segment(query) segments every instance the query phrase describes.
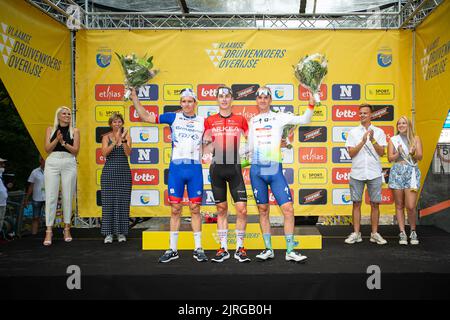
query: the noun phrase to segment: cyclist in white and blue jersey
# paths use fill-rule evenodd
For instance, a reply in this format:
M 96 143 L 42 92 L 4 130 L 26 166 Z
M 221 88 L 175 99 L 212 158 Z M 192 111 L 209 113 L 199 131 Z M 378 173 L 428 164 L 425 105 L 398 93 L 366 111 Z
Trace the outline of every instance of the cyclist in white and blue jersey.
M 294 212 L 291 192 L 282 171 L 281 140 L 284 126 L 306 124 L 310 122 L 313 114 L 314 104 L 311 93 L 310 98 L 309 106 L 304 115 L 300 116 L 290 113 L 274 112 L 270 110 L 272 99 L 271 90 L 267 87 L 260 87 L 256 94 L 256 100 L 260 113 L 249 120 L 249 131 L 248 138 L 251 157 L 251 163 L 250 176 L 253 193 L 257 204 L 260 217 L 260 223 L 266 249 L 255 257 L 262 261 L 274 258 L 274 254 L 271 243 L 271 233 L 269 217 L 270 206 L 269 205 L 268 189 L 269 185 L 274 196 L 282 211 L 284 218 L 284 231 L 286 240 L 287 250 L 285 257 L 287 261 L 303 262 L 308 258 L 294 251 L 294 247 L 299 244 L 294 241 Z
M 183 112 L 172 112 L 164 113 L 158 116 L 145 110 L 140 103 L 135 90 L 133 88 L 131 96 L 134 106 L 141 119 L 145 122 L 160 124 L 167 124 L 171 127 L 172 147 L 171 161 L 169 166 L 168 189 L 169 201 L 171 205 L 170 232 L 170 248 L 159 258 L 159 262 L 166 263 L 178 258 L 177 246 L 182 208 L 182 200 L 186 186 L 190 203 L 190 209 L 192 218 L 191 222 L 195 243 L 195 249 L 193 255 L 197 261 L 203 262 L 208 260 L 201 245 L 201 223 L 200 206 L 202 202 L 203 190 L 203 178 L 201 162 L 202 150 L 202 138 L 204 130 L 204 118 L 195 114 L 195 109 L 197 105 L 197 99 L 195 93 L 190 89 L 183 89 L 180 93 L 180 104 Z

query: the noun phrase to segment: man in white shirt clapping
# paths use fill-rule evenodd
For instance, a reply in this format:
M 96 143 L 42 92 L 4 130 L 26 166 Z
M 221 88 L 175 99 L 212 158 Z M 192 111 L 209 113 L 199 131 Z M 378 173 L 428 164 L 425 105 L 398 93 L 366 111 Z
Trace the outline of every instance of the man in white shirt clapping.
M 361 211 L 361 205 L 365 185 L 367 185 L 371 207 L 371 219 L 372 231 L 370 241 L 382 245 L 388 242 L 378 233 L 379 211 L 379 204 L 381 201 L 381 190 L 383 180 L 380 159 L 384 154 L 387 145 L 386 136 L 381 128 L 376 127 L 371 124 L 371 118 L 373 110 L 372 106 L 368 104 L 362 104 L 359 108 L 360 118 L 361 124 L 357 127 L 350 130 L 347 139 L 346 144 L 349 154 L 352 159 L 352 166 L 349 182 L 351 197 L 353 204 L 352 212 L 354 232 L 349 235 L 345 241 L 348 244 L 353 244 L 357 242 L 362 242 L 360 229 Z

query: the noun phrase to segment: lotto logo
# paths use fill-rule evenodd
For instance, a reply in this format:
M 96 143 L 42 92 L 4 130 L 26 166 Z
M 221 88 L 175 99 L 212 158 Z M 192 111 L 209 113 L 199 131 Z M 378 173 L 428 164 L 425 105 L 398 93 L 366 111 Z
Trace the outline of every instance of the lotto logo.
M 197 90 L 198 100 L 203 101 L 216 101 L 217 91 L 218 87 L 225 86 L 222 84 L 200 84 L 197 86 Z
M 333 100 L 360 100 L 360 85 L 358 84 L 334 84 L 332 87 L 332 96 Z
M 159 183 L 159 170 L 155 169 L 133 169 L 131 170 L 132 178 L 132 184 L 135 185 L 158 185 Z
M 359 106 L 355 105 L 334 105 L 332 108 L 332 120 L 335 121 L 358 121 L 360 120 L 359 111 Z
M 332 183 L 335 184 L 348 184 L 349 182 L 349 180 L 351 168 L 332 168 Z
M 139 115 L 134 107 L 135 106 L 130 106 L 129 111 L 130 122 L 140 122 L 142 121 L 139 116 Z M 159 110 L 158 106 L 152 106 L 144 105 L 143 108 L 149 113 L 154 113 L 156 117 L 159 113 Z

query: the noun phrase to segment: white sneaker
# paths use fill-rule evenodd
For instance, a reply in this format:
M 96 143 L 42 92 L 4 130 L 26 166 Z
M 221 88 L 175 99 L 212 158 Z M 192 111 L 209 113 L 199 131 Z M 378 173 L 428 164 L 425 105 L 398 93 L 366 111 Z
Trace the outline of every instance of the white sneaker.
M 358 243 L 363 241 L 360 232 L 356 233 L 357 232 L 353 232 L 345 239 L 345 243 L 349 244 L 353 244 L 357 242 L 359 242 Z
M 269 259 L 273 259 L 274 258 L 274 254 L 273 250 L 269 249 L 265 249 L 265 250 L 260 253 L 261 254 L 256 255 L 256 258 L 261 261 L 265 261 Z
M 405 232 L 404 231 L 400 233 L 399 236 L 400 240 L 399 238 L 399 244 L 402 245 L 407 245 L 408 243 L 407 236 Z
M 411 245 L 418 245 L 419 243 L 418 237 L 416 232 L 415 231 L 411 231 L 410 237 L 410 241 Z
M 125 235 L 121 234 L 119 234 L 118 236 L 118 240 L 119 244 L 121 242 L 126 242 L 127 240 Z
M 371 233 L 370 242 L 376 243 L 380 245 L 383 245 L 387 243 L 387 241 L 377 232 L 375 233 Z
M 294 251 L 292 251 L 289 253 L 286 252 L 286 256 L 285 257 L 286 261 L 293 261 L 303 263 L 307 258 L 307 256 L 301 255 L 301 254 Z
M 111 243 L 113 242 L 113 236 L 111 235 L 107 235 L 104 240 L 104 244 Z

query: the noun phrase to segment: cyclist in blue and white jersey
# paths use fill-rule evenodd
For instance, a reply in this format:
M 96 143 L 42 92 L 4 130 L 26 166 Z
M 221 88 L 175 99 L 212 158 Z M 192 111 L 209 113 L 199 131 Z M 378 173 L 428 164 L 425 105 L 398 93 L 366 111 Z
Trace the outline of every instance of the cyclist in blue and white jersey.
M 255 257 L 263 261 L 273 258 L 274 254 L 271 243 L 271 234 L 269 216 L 270 211 L 268 189 L 269 185 L 276 200 L 282 211 L 284 218 L 284 231 L 286 240 L 287 250 L 285 257 L 287 261 L 303 262 L 308 258 L 294 251 L 294 247 L 299 243 L 294 242 L 294 212 L 291 192 L 282 171 L 282 157 L 280 148 L 283 131 L 284 126 L 306 124 L 310 122 L 313 114 L 314 105 L 312 94 L 310 99 L 309 106 L 304 115 L 300 116 L 290 113 L 274 112 L 270 110 L 272 99 L 271 90 L 267 87 L 260 87 L 256 94 L 256 100 L 260 113 L 249 120 L 249 148 L 251 156 L 251 164 L 250 175 L 252 187 L 260 216 L 260 223 L 266 249 Z
M 167 124 L 171 127 L 172 145 L 172 150 L 171 161 L 169 166 L 168 189 L 169 201 L 171 205 L 170 232 L 170 248 L 159 258 L 159 262 L 166 263 L 178 258 L 177 246 L 182 208 L 182 202 L 184 191 L 186 185 L 190 204 L 189 203 L 192 218 L 191 222 L 195 243 L 195 249 L 193 255 L 197 261 L 203 262 L 208 260 L 201 245 L 201 223 L 200 206 L 202 202 L 203 188 L 203 178 L 201 162 L 202 150 L 202 138 L 204 130 L 204 118 L 195 114 L 195 109 L 197 105 L 197 98 L 194 92 L 190 89 L 183 89 L 180 93 L 180 101 L 182 112 L 172 112 L 164 113 L 158 116 L 145 110 L 140 103 L 135 90 L 133 88 L 131 96 L 134 106 L 141 119 L 145 122 L 160 124 Z

